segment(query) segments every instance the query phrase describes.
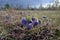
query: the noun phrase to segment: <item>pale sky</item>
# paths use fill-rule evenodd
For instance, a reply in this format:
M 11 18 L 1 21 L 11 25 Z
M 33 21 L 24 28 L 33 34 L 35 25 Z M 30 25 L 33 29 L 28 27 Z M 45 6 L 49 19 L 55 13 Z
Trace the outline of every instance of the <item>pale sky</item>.
M 28 5 L 32 6 L 33 8 L 34 6 L 39 7 L 39 5 L 42 3 L 44 7 L 48 4 L 51 3 L 52 5 L 54 0 L 0 0 L 0 6 L 3 6 L 8 3 L 9 4 L 12 6 L 18 6 L 23 5 L 21 6 L 26 7 Z M 60 3 L 60 0 L 59 1 Z

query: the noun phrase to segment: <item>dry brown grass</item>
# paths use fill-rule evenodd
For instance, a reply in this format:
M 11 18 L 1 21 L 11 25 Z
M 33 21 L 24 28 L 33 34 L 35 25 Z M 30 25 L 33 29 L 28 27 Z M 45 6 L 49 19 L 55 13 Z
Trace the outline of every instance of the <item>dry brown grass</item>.
M 19 31 L 18 30 L 20 30 L 19 27 L 16 25 L 20 22 L 21 18 L 31 16 L 36 16 L 34 17 L 38 16 L 36 17 L 42 21 L 41 19 L 42 19 L 43 16 L 48 16 L 48 19 L 51 19 L 51 21 L 53 25 L 50 26 L 49 24 L 48 28 L 49 30 L 53 32 L 54 32 L 58 25 L 60 25 L 60 21 L 59 23 L 60 19 L 60 11 L 52 11 L 50 10 L 46 11 L 48 10 L 43 11 L 39 10 L 7 10 L 5 11 L 0 11 L 0 35 L 1 33 L 0 37 L 2 37 L 8 35 L 11 30 L 14 30 L 15 27 L 15 30 L 17 30 L 18 32 L 17 34 L 15 34 L 14 33 L 14 31 L 12 32 L 14 35 L 18 36 L 16 35 L 20 36 L 19 35 L 22 36 L 24 36 L 24 33 L 25 32 L 26 30 L 23 30 L 22 33 L 23 31 L 23 33 L 20 34 L 22 35 L 18 34 L 18 33 L 21 32 L 21 31 Z M 34 33 L 32 34 L 37 33 L 38 33 L 45 30 L 41 30 L 42 27 L 43 29 L 43 24 L 39 25 L 38 27 L 34 28 L 30 29 L 32 30 L 28 30 L 26 31 L 29 33 Z M 7 19 L 7 17 L 8 17 L 8 18 Z M 1 26 L 1 24 L 2 24 L 2 25 Z M 13 25 L 12 26 L 12 24 L 13 24 Z M 59 28 L 59 27 L 58 26 L 58 28 Z M 51 29 L 50 30 L 50 28 L 51 28 Z M 17 39 L 18 39 L 18 38 L 17 37 Z
M 60 24 L 59 19 L 60 21 L 60 11 L 54 11 L 48 10 L 44 11 L 38 10 L 9 10 L 5 11 L 0 11 L 0 22 L 4 22 L 6 20 L 6 16 L 10 17 L 9 18 L 9 20 L 11 23 L 19 21 L 18 22 L 20 21 L 22 17 L 32 16 L 36 15 L 39 19 L 43 17 L 43 16 L 47 16 L 52 19 L 53 19 L 53 22 L 59 24 Z

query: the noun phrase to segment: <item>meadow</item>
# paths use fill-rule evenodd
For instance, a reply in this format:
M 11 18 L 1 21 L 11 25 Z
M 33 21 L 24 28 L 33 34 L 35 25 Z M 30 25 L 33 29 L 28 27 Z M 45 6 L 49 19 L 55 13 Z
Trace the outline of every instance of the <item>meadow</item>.
M 0 22 L 4 22 L 2 21 L 6 20 L 5 17 L 8 16 L 12 19 L 9 20 L 12 22 L 19 21 L 22 17 L 35 16 L 39 18 L 39 19 L 43 17 L 44 16 L 46 16 L 50 18 L 54 21 L 57 22 L 55 23 L 60 25 L 60 21 L 59 23 L 60 19 L 60 11 L 56 10 L 55 11 L 53 10 L 47 10 L 43 11 L 39 10 L 17 10 L 19 11 L 15 10 L 9 10 L 7 11 L 0 11 Z
M 32 17 L 32 16 L 37 17 L 38 19 L 42 21 L 42 18 L 43 16 L 47 16 L 49 21 L 50 20 L 52 22 L 50 23 L 51 25 L 49 25 L 48 27 L 51 27 L 51 29 L 49 30 L 56 31 L 56 29 L 58 29 L 58 32 L 56 33 L 56 35 L 53 32 L 54 36 L 56 36 L 56 39 L 53 38 L 54 39 L 50 38 L 50 39 L 47 39 L 47 40 L 59 40 L 60 39 L 60 36 L 59 37 L 57 36 L 56 35 L 60 35 L 60 11 L 59 10 L 6 10 L 6 11 L 0 11 L 0 38 L 1 40 L 7 40 L 7 39 L 9 40 L 25 40 L 23 39 L 25 36 L 30 34 L 31 37 L 33 33 L 33 36 L 37 34 L 38 35 L 39 34 L 39 35 L 42 35 L 42 34 L 40 34 L 38 32 L 40 32 L 41 33 L 41 31 L 39 31 L 40 30 L 40 27 L 35 28 L 35 29 L 33 28 L 33 30 L 32 29 L 28 31 L 26 30 L 26 31 L 24 31 L 25 29 L 21 29 L 17 25 L 21 21 L 22 18 L 27 17 L 29 16 Z M 11 30 L 13 30 L 12 32 L 12 34 L 16 36 L 16 38 L 14 36 L 10 39 L 7 38 L 10 37 L 11 35 L 9 35 Z M 29 38 L 26 38 L 26 40 L 29 40 L 29 38 L 32 40 L 35 40 L 33 38 L 32 39 L 29 37 Z M 40 24 L 39 26 L 45 25 L 44 24 Z M 14 33 L 14 31 L 16 31 L 17 30 L 17 33 Z M 23 31 L 22 34 L 20 32 L 21 32 L 21 30 Z M 39 36 L 37 40 L 39 40 Z M 13 29 L 16 29 L 16 30 L 13 30 Z M 34 34 L 34 32 L 36 33 Z M 30 32 L 32 32 L 30 33 Z M 21 36 L 23 36 L 21 37 Z M 19 38 L 20 37 L 20 39 Z M 6 38 L 4 39 L 4 38 Z M 9 36 L 8 36 L 9 35 Z M 20 35 L 20 36 L 19 36 Z M 19 36 L 19 37 L 18 37 Z M 57 37 L 58 37 L 58 38 Z M 13 38 L 14 38 L 14 39 Z M 41 39 L 42 40 L 42 39 Z M 46 39 L 45 40 L 46 40 Z

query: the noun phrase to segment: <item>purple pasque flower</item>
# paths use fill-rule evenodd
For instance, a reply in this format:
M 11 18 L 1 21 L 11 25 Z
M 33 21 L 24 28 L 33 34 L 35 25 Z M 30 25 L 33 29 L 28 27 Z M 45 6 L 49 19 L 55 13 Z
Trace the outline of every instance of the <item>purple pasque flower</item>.
M 26 26 L 28 30 L 32 28 L 32 23 L 31 23 Z
M 36 18 L 32 17 L 32 21 L 35 21 L 35 19 Z
M 27 24 L 27 20 L 26 19 L 22 19 L 21 22 L 24 26 L 25 25 Z
M 34 28 L 36 26 L 38 26 L 39 22 L 35 21 L 33 23 Z
M 29 19 L 28 24 L 32 23 L 31 19 L 30 21 Z

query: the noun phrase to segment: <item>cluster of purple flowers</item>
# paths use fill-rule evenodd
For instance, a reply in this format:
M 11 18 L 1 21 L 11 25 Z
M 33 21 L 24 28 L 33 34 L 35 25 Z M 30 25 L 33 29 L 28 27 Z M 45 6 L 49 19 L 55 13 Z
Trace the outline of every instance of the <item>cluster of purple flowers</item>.
M 33 16 L 31 19 L 32 20 L 23 19 L 21 20 L 20 27 L 22 26 L 26 26 L 26 27 L 28 30 L 32 28 L 33 27 L 37 27 L 39 23 L 39 20 L 34 18 Z

